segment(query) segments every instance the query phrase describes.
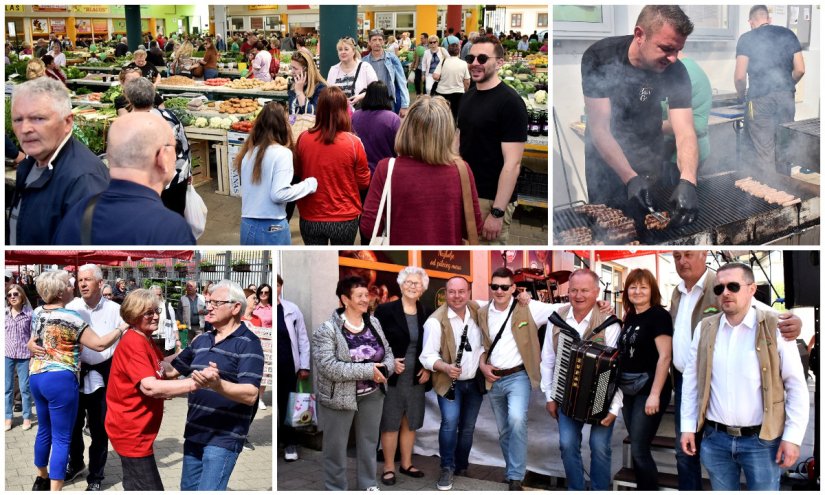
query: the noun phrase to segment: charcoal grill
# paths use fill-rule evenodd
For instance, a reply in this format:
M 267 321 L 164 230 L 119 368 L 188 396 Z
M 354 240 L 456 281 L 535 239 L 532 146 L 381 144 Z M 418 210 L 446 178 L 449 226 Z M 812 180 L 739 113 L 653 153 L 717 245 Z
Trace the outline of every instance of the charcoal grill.
M 792 167 L 799 166 L 804 169 L 820 171 L 820 118 L 815 118 L 792 122 L 780 125 L 777 130 L 776 147 L 776 156 L 777 170 L 781 173 L 790 174 Z
M 785 191 L 801 199 L 800 203 L 787 206 L 770 204 L 735 187 L 735 181 L 748 175 L 737 172 L 725 172 L 700 178 L 697 192 L 701 209 L 695 223 L 678 228 L 669 228 L 662 231 L 648 230 L 641 231 L 638 239 L 642 244 L 659 245 L 748 245 L 763 244 L 819 224 L 819 187 L 776 174 L 759 177 L 759 181 L 777 189 Z M 627 244 L 626 240 L 613 241 L 604 237 L 604 233 L 593 227 L 595 223 L 586 216 L 575 212 L 576 204 L 554 209 L 554 235 L 573 227 L 590 227 L 594 234 L 594 242 L 603 242 L 607 244 Z M 653 198 L 657 211 L 667 210 L 672 188 L 659 188 L 653 191 Z

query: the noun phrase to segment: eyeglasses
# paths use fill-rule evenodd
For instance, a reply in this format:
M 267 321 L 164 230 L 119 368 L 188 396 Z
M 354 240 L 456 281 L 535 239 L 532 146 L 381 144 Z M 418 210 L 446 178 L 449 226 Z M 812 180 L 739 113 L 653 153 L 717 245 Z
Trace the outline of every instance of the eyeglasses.
M 475 55 L 469 54 L 465 56 L 465 60 L 468 64 L 472 64 L 476 59 L 480 65 L 483 65 L 490 59 L 500 58 L 501 57 L 489 56 L 485 54 L 481 54 L 477 56 Z
M 261 294 L 268 294 L 266 295 L 270 294 L 270 291 L 268 290 L 263 290 L 262 289 Z
M 432 45 L 439 43 L 436 41 L 429 41 L 429 44 Z
M 162 309 L 158 308 L 154 308 L 156 309 L 150 310 L 142 314 L 142 317 L 146 319 L 151 319 L 158 315 L 160 315 Z
M 8 298 L 19 297 L 21 296 L 21 294 L 17 292 L 11 292 L 7 294 L 7 296 Z
M 719 284 L 714 286 L 713 289 L 714 294 L 718 296 L 722 295 L 726 287 L 731 293 L 738 293 L 741 289 L 743 285 L 736 282 L 730 282 L 726 284 Z M 748 283 L 744 286 L 751 285 L 753 284 Z
M 408 280 L 402 284 L 411 287 L 416 287 L 424 285 L 420 282 Z
M 492 284 L 493 283 L 489 284 L 489 286 L 492 291 L 496 291 L 500 289 L 501 290 L 506 292 L 507 291 L 512 287 L 512 284 Z
M 111 293 L 103 293 L 102 296 L 108 298 L 112 298 L 113 296 L 113 294 Z
M 215 300 L 210 300 L 205 302 L 207 307 L 211 306 L 215 308 L 218 308 L 225 304 L 230 303 L 234 302 L 233 301 Z

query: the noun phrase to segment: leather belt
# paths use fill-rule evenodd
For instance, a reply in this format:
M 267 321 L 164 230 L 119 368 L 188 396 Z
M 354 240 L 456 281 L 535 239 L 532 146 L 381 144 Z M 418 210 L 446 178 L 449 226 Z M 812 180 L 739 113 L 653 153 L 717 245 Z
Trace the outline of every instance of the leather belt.
M 761 430 L 761 425 L 742 427 L 735 427 L 729 426 L 706 419 L 705 423 L 714 430 L 724 432 L 733 437 L 740 437 L 758 435 Z
M 499 377 L 505 377 L 517 373 L 526 369 L 523 364 L 509 369 L 500 369 L 492 371 L 493 374 Z

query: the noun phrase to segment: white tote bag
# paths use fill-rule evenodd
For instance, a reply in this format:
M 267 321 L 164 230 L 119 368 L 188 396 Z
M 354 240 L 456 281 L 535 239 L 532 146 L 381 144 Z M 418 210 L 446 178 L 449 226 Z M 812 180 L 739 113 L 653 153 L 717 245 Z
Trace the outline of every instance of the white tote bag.
M 390 158 L 388 169 L 387 178 L 383 190 L 377 213 L 373 230 L 369 245 L 379 246 L 384 245 L 390 245 L 390 230 L 391 208 L 391 178 L 395 162 L 395 158 Z M 386 203 L 386 219 L 384 233 L 379 236 L 378 231 L 385 205 Z

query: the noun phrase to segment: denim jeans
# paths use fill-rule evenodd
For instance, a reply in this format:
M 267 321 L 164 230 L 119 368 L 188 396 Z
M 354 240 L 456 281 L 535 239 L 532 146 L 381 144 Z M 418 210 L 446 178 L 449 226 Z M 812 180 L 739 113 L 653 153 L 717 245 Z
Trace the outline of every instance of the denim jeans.
M 654 491 L 658 490 L 658 473 L 657 466 L 651 453 L 651 444 L 656 434 L 667 405 L 665 401 L 669 400 L 670 394 L 670 386 L 668 381 L 661 394 L 659 413 L 649 416 L 645 412 L 645 404 L 649 396 L 648 394 L 639 394 L 632 396 L 624 395 L 623 402 L 622 415 L 631 440 L 631 452 L 638 490 L 647 490 Z
M 567 480 L 568 490 L 575 491 L 581 491 L 585 489 L 583 460 L 581 453 L 582 431 L 585 423 L 568 417 L 559 409 L 558 420 L 561 454 Z M 598 491 L 605 491 L 610 489 L 612 475 L 611 470 L 611 441 L 614 422 L 608 427 L 597 425 L 590 425 L 590 432 L 589 443 L 591 454 L 590 476 L 591 482 L 591 490 Z
M 701 450 L 701 459 L 709 474 L 713 490 L 738 491 L 740 487 L 740 473 L 744 470 L 748 491 L 778 491 L 782 469 L 775 463 L 775 457 L 782 438 L 777 438 L 771 441 L 763 441 L 757 435 L 734 437 L 705 426 Z
M 16 369 L 22 401 L 22 414 L 24 419 L 31 419 L 31 395 L 29 381 L 29 359 L 17 359 L 6 357 L 5 360 L 5 419 L 12 419 L 13 415 L 14 375 Z
M 438 436 L 439 442 L 439 452 L 441 459 L 441 467 L 453 469 L 467 469 L 469 464 L 469 455 L 472 447 L 475 425 L 483 398 L 474 379 L 457 381 L 455 385 L 455 401 L 449 401 L 441 396 L 437 396 L 438 403 L 442 417 Z
M 216 446 L 199 444 L 186 440 L 184 444 L 184 455 L 181 478 L 180 491 L 225 491 L 239 454 L 240 448 L 237 452 Z
M 493 385 L 488 393 L 496 421 L 500 439 L 500 445 L 506 466 L 505 476 L 509 480 L 523 480 L 526 473 L 527 435 L 527 416 L 531 390 L 531 382 L 525 370 L 508 376 L 499 378 Z
M 207 80 L 216 78 L 220 75 L 217 69 L 209 68 L 205 68 L 204 71 L 204 80 Z
M 695 435 L 696 449 L 696 454 L 690 457 L 682 451 L 681 444 L 681 404 L 682 374 L 673 367 L 672 372 L 674 380 L 675 430 L 675 451 L 678 479 L 678 487 L 679 491 L 702 491 L 702 477 L 700 457 L 701 453 L 701 434 Z
M 291 237 L 289 224 L 286 219 L 274 220 L 276 219 L 264 219 L 248 218 L 242 217 L 241 221 L 240 238 L 240 242 L 244 245 L 291 245 Z

